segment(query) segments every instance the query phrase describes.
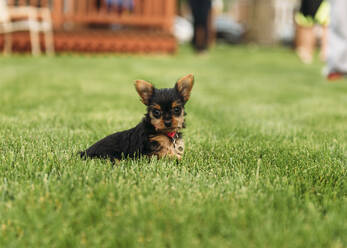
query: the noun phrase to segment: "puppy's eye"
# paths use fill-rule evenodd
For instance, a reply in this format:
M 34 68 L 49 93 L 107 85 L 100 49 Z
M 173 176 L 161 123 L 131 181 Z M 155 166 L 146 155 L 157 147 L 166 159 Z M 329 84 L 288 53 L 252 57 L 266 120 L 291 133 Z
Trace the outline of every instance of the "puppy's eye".
M 159 119 L 161 115 L 161 111 L 157 109 L 153 109 L 152 112 L 154 117 L 158 119 Z
M 174 107 L 173 112 L 174 110 L 174 114 L 179 115 L 181 112 L 181 108 L 179 107 Z

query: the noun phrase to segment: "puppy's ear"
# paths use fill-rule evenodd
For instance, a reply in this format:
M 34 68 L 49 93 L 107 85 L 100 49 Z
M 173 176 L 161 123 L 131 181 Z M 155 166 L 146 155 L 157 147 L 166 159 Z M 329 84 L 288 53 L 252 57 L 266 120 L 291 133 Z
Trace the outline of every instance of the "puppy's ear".
M 194 81 L 194 76 L 191 74 L 189 74 L 185 76 L 178 80 L 175 86 L 176 90 L 180 93 L 186 103 L 189 100 L 191 91 L 193 87 Z
M 138 93 L 141 98 L 141 101 L 146 105 L 150 104 L 149 103 L 149 101 L 153 94 L 154 90 L 154 89 L 153 85 L 143 80 L 136 80 L 135 86 Z

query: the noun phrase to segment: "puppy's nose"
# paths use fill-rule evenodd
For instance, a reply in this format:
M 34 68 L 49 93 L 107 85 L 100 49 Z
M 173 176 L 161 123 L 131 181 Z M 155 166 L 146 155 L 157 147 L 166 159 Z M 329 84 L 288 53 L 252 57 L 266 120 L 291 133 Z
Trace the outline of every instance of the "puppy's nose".
M 171 127 L 171 120 L 164 120 L 164 123 L 166 127 Z

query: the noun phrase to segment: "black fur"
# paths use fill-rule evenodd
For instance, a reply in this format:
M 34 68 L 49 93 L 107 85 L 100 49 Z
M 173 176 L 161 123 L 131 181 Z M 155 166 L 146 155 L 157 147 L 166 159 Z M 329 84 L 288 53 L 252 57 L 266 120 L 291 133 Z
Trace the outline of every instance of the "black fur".
M 120 160 L 126 158 L 136 158 L 142 155 L 150 154 L 153 148 L 153 144 L 148 142 L 148 136 L 156 133 L 153 127 L 150 123 L 148 115 L 137 125 L 137 126 L 131 129 L 124 131 L 115 133 L 108 136 L 104 138 L 97 142 L 86 150 L 81 152 L 80 154 L 82 158 L 88 157 L 93 158 L 99 158 L 110 159 L 111 161 Z
M 169 108 L 171 103 L 176 100 L 181 100 L 183 104 L 184 102 L 183 98 L 177 90 L 176 88 L 172 88 L 158 89 L 154 88 L 153 96 L 152 97 L 149 102 L 149 106 L 150 105 L 154 103 L 161 105 L 163 108 L 163 106 L 167 109 Z

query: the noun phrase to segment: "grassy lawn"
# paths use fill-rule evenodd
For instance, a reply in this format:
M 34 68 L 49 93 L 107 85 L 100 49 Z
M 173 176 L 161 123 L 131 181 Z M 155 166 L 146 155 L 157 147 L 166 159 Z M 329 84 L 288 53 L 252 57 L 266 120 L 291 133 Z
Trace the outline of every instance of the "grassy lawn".
M 322 64 L 302 65 L 291 51 L 279 48 L 235 47 L 217 46 L 208 56 L 196 57 L 185 47 L 175 56 L 60 56 L 56 58 L 33 58 L 26 56 L 0 57 L 0 247 L 248 247 L 347 247 L 347 151 L 347 80 L 330 84 L 320 74 Z M 132 127 L 139 122 L 145 111 L 133 86 L 134 79 L 144 79 L 152 82 L 158 87 L 171 87 L 178 78 L 189 73 L 195 73 L 196 80 L 191 99 L 187 106 L 187 126 L 185 130 L 186 154 L 179 165 L 170 160 L 124 161 L 114 166 L 107 162 L 99 160 L 82 161 L 74 154 L 106 135 Z

